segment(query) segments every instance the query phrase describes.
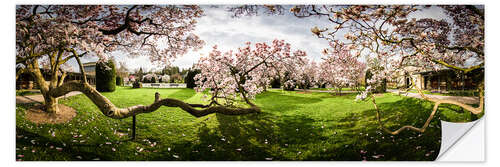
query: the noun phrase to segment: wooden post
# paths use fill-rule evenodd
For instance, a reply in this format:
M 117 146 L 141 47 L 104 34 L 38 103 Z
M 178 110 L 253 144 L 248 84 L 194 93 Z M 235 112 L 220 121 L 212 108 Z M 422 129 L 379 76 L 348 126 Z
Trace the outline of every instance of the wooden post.
M 132 127 L 133 125 L 132 130 L 132 139 L 134 140 L 136 137 L 136 115 L 133 115 L 133 122 Z

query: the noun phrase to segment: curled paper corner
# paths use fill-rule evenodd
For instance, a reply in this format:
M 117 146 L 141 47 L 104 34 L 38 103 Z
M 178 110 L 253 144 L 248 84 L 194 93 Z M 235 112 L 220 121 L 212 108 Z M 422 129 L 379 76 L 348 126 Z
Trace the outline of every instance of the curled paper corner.
M 442 135 L 440 151 L 436 159 L 436 161 L 468 161 L 470 160 L 461 159 L 463 160 L 448 157 L 444 156 L 453 146 L 477 124 L 481 121 L 481 127 L 483 127 L 483 118 L 470 122 L 457 123 L 444 121 L 441 120 L 442 130 Z M 484 156 L 483 159 L 473 160 L 474 161 L 484 161 Z M 484 147 L 484 143 L 481 143 L 482 145 Z M 481 141 L 482 142 L 485 140 Z

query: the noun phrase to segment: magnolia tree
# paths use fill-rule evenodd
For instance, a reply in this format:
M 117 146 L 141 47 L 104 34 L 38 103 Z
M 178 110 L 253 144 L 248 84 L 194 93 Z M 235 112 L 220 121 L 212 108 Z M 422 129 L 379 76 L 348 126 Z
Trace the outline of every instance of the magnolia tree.
M 164 76 L 163 74 L 160 78 L 161 82 L 164 83 L 169 83 L 170 79 L 170 76 L 166 74 Z
M 93 88 L 87 81 L 80 58 L 84 56 L 98 57 L 102 61 L 107 59 L 111 51 L 121 51 L 132 56 L 148 56 L 151 61 L 167 63 L 175 58 L 184 54 L 191 50 L 198 50 L 204 43 L 197 35 L 193 34 L 197 19 L 203 15 L 203 11 L 198 6 L 178 5 L 167 5 L 163 6 L 151 5 L 116 6 L 112 5 L 23 5 L 16 7 L 16 64 L 22 66 L 34 76 L 36 82 L 39 86 L 45 101 L 44 110 L 49 113 L 55 114 L 59 112 L 57 98 L 62 96 L 72 91 L 80 91 L 90 99 L 100 110 L 106 116 L 119 119 L 143 113 L 153 112 L 161 106 L 178 107 L 198 117 L 217 112 L 224 114 L 234 114 L 233 109 L 222 107 L 211 107 L 199 104 L 191 104 L 175 99 L 170 98 L 160 99 L 159 94 L 155 95 L 154 103 L 147 105 L 140 105 L 123 108 L 119 108 Z M 77 61 L 84 79 L 80 81 L 63 82 L 64 78 L 59 75 L 64 72 L 63 66 L 73 57 Z M 40 67 L 46 67 L 51 77 L 46 81 Z M 237 112 L 241 114 L 245 112 Z
M 146 83 L 154 83 L 158 81 L 158 76 L 156 74 L 152 73 L 148 74 L 147 74 L 143 76 L 142 81 Z
M 208 90 L 211 95 L 209 100 L 210 104 L 217 105 L 236 106 L 238 101 L 242 101 L 251 106 L 248 110 L 260 110 L 257 106 L 250 101 L 252 99 L 270 85 L 271 78 L 275 76 L 283 78 L 285 71 L 299 68 L 305 64 L 306 52 L 299 50 L 292 52 L 290 44 L 282 40 L 275 40 L 269 45 L 266 43 L 256 43 L 252 46 L 250 42 L 247 42 L 244 47 L 240 47 L 237 51 L 230 50 L 223 53 L 215 46 L 207 57 L 201 57 L 195 67 L 202 71 L 194 77 L 197 86 L 196 91 L 203 91 Z
M 303 65 L 298 71 L 295 72 L 299 73 L 297 83 L 299 86 L 299 88 L 301 88 L 305 91 L 314 85 L 316 85 L 319 83 L 320 73 L 320 69 L 316 62 L 314 61 L 308 61 L 307 64 Z
M 406 67 L 414 67 L 418 71 L 438 70 L 445 68 L 449 68 L 461 73 L 465 74 L 484 67 L 484 6 L 464 5 L 442 5 L 436 6 L 424 5 L 306 5 L 299 5 L 288 8 L 290 12 L 298 18 L 315 17 L 331 23 L 328 27 L 312 27 L 311 32 L 318 37 L 327 40 L 332 43 L 332 47 L 347 47 L 353 50 L 359 50 L 358 53 L 368 57 L 367 61 L 377 60 L 377 63 L 366 62 L 377 66 L 370 68 L 373 75 L 367 82 L 370 86 L 358 96 L 358 99 L 371 99 L 376 109 L 379 126 L 386 132 L 396 134 L 408 129 L 420 132 L 424 132 L 433 118 L 440 104 L 451 104 L 459 106 L 474 114 L 481 114 L 484 109 L 484 80 L 479 81 L 478 89 L 480 102 L 478 107 L 473 107 L 458 101 L 436 99 L 425 96 L 419 88 L 415 87 L 423 98 L 434 103 L 433 111 L 422 127 L 404 126 L 394 131 L 385 128 L 380 117 L 380 111 L 374 98 L 371 94 L 371 88 L 379 86 L 383 80 L 392 80 L 394 74 L 402 73 L 409 74 Z M 237 16 L 246 15 L 255 15 L 261 10 L 268 11 L 263 13 L 280 14 L 283 10 L 283 6 L 272 5 L 259 7 L 233 7 L 231 11 Z M 430 8 L 437 9 L 444 14 L 445 18 L 433 17 L 424 14 Z
M 327 88 L 334 88 L 335 92 L 340 94 L 342 89 L 346 87 L 353 88 L 359 86 L 358 80 L 363 77 L 365 69 L 365 63 L 359 61 L 357 55 L 353 55 L 348 48 L 342 47 L 343 48 L 331 49 L 325 49 L 323 53 L 327 56 L 320 65 L 321 72 L 319 72 L 320 78 L 322 78 L 323 84 L 326 84 Z
M 128 81 L 132 82 L 136 82 L 134 81 L 136 80 L 134 75 L 130 75 L 128 78 Z

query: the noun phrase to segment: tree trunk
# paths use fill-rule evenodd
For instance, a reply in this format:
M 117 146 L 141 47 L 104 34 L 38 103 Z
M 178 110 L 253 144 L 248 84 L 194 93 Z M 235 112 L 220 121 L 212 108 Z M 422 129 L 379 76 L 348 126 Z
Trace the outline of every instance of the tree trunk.
M 52 114 L 57 114 L 59 113 L 59 109 L 57 105 L 58 105 L 58 99 L 53 97 L 49 95 L 44 95 L 44 100 L 45 104 L 44 102 L 45 107 L 44 107 L 46 112 Z

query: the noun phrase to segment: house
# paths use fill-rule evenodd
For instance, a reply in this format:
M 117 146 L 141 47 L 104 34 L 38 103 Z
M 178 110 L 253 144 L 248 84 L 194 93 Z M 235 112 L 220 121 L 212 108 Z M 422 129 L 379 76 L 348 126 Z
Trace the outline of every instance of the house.
M 38 88 L 38 85 L 33 81 L 35 80 L 31 73 L 27 72 L 20 74 L 19 78 L 16 81 L 16 89 L 29 89 Z M 92 85 L 95 85 L 95 72 L 96 62 L 90 62 L 82 64 L 86 73 L 87 82 Z M 66 76 L 63 82 L 67 82 L 73 80 L 81 80 L 83 79 L 83 75 L 79 72 L 70 72 L 68 71 Z M 50 81 L 52 75 L 49 69 L 44 68 L 40 68 L 40 70 L 45 80 L 48 82 Z M 61 75 L 60 72 L 59 75 Z
M 444 69 L 436 71 L 432 70 L 424 71 L 421 72 L 414 69 L 417 69 L 413 67 L 408 67 L 410 68 L 405 69 L 406 73 L 401 72 L 397 76 L 395 80 L 391 83 L 393 87 L 402 88 L 406 88 L 410 87 L 411 83 L 411 79 L 415 82 L 415 86 L 420 89 L 425 90 L 441 91 L 458 90 L 469 90 L 476 89 L 480 81 L 484 79 L 484 68 L 480 68 L 470 72 L 466 74 L 450 69 Z
M 16 89 L 37 89 L 38 85 L 34 82 L 35 78 L 33 77 L 31 73 L 27 72 L 20 74 L 19 78 L 16 81 Z M 74 80 L 81 80 L 83 79 L 83 75 L 81 73 L 77 72 L 66 72 L 66 76 L 64 80 L 64 82 L 66 82 Z M 49 69 L 41 68 L 41 72 L 46 82 L 50 81 L 52 75 Z M 95 85 L 95 71 L 93 75 L 86 74 L 87 82 L 92 85 Z M 59 75 L 61 75 L 60 72 Z
M 90 75 L 94 75 L 95 77 L 96 62 L 86 62 L 88 63 L 84 63 L 82 64 L 85 72 L 86 72 L 86 74 Z

